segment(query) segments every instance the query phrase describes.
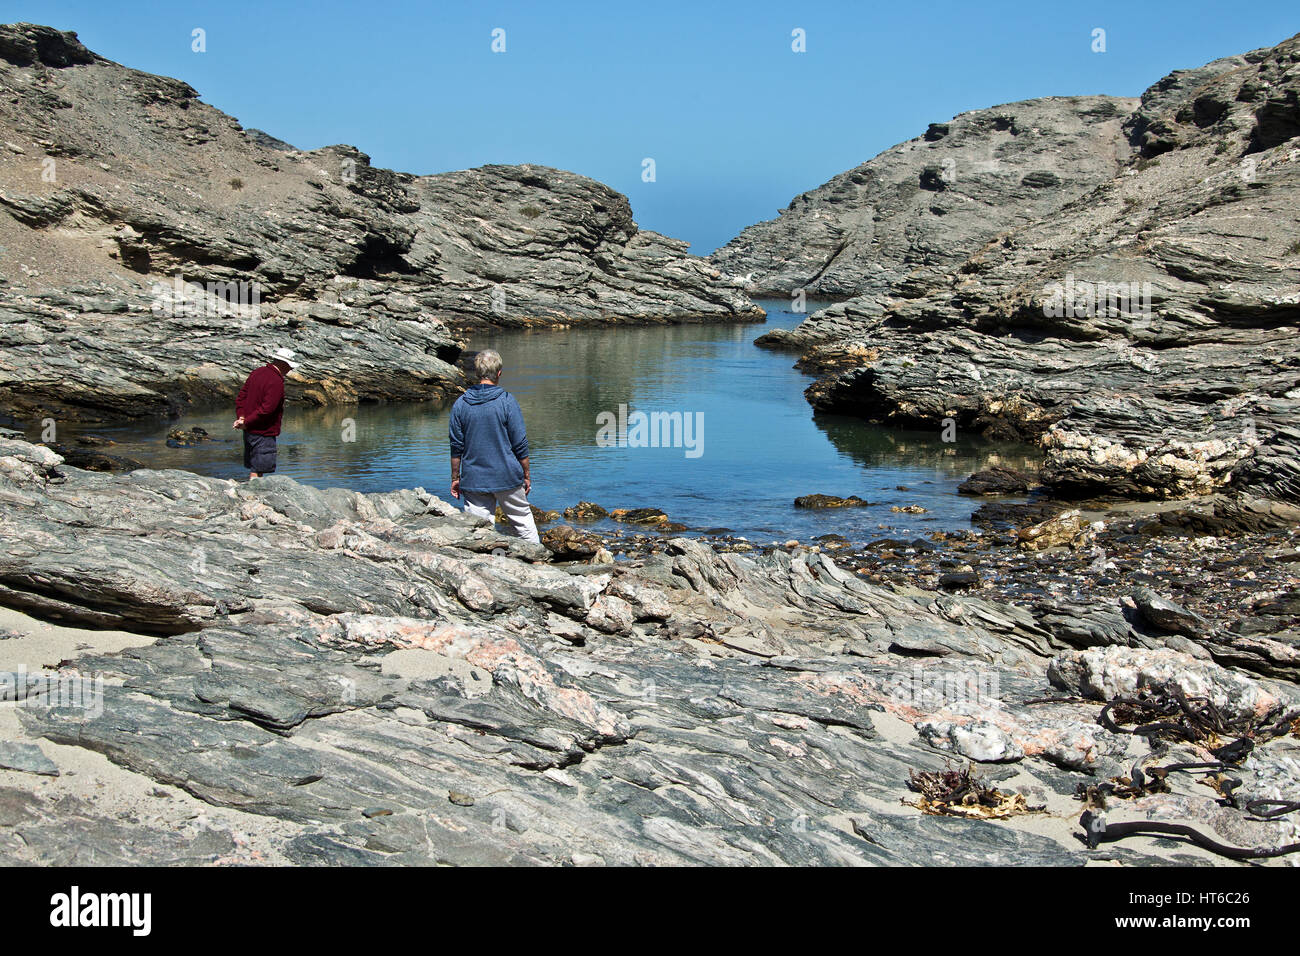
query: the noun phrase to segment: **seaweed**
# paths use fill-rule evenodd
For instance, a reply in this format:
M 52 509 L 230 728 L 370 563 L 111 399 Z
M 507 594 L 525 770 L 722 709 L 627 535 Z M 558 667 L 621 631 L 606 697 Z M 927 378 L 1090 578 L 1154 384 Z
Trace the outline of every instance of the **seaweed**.
M 909 788 L 920 795 L 917 801 L 903 800 L 904 804 L 920 809 L 923 813 L 981 819 L 1000 819 L 1020 814 L 1044 812 L 1045 806 L 1030 806 L 1022 794 L 1006 792 L 986 785 L 979 780 L 972 763 L 965 767 L 953 767 L 950 763 L 941 771 L 910 771 Z

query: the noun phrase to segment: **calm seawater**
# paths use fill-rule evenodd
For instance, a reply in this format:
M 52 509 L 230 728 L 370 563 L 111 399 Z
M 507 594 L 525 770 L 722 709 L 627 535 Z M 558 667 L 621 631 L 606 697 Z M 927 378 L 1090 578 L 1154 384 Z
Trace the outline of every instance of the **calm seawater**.
M 492 333 L 471 339 L 470 349 L 497 348 L 506 368 L 501 382 L 523 405 L 531 448 L 534 505 L 556 511 L 586 499 L 608 508 L 659 506 L 674 520 L 699 530 L 724 528 L 759 543 L 834 533 L 859 541 L 967 527 L 975 503 L 954 490 L 970 472 L 995 464 L 1021 466 L 1036 459 L 1034 448 L 967 437 L 945 444 L 936 432 L 886 430 L 845 416 L 814 416 L 802 393 L 814 378 L 794 369 L 792 354 L 759 349 L 751 342 L 766 329 L 796 326 L 803 316 L 787 312 L 788 301 L 766 301 L 767 325 L 687 326 Z M 277 472 L 312 485 L 375 492 L 420 485 L 448 501 L 447 409 L 417 403 L 324 408 L 287 407 Z M 103 451 L 130 456 L 156 468 L 179 468 L 222 478 L 243 478 L 241 436 L 230 429 L 234 408 L 192 410 L 179 420 L 86 430 L 119 442 Z M 601 412 L 617 415 L 621 403 L 632 412 L 679 412 L 704 425 L 693 457 L 687 448 L 601 447 L 597 442 Z M 865 497 L 873 507 L 815 512 L 793 508 L 794 497 L 813 493 Z M 169 428 L 205 427 L 217 441 L 174 450 L 165 444 Z M 921 505 L 926 514 L 893 513 L 890 506 Z M 354 421 L 355 441 L 343 441 L 348 419 Z M 70 440 L 78 433 L 70 428 L 59 437 Z

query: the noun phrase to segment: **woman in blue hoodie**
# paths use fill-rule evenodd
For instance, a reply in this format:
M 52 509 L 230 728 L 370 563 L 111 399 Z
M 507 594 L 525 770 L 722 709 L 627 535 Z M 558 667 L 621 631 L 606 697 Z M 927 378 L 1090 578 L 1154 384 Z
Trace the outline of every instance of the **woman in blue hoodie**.
M 485 350 L 475 355 L 474 366 L 479 382 L 468 389 L 452 406 L 449 428 L 451 459 L 451 492 L 454 498 L 463 498 L 465 513 L 493 519 L 496 505 L 506 515 L 514 535 L 536 543 L 540 541 L 527 496 L 531 488 L 528 442 L 521 409 L 516 399 L 498 385 L 503 362 L 497 351 Z

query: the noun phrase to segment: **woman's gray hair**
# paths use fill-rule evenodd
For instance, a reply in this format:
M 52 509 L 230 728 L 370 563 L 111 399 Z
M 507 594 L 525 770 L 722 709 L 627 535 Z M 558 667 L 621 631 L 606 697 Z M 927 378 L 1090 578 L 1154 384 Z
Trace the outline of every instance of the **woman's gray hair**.
M 495 381 L 502 368 L 502 359 L 498 352 L 489 349 L 478 352 L 475 357 L 474 362 L 475 373 L 480 381 L 487 379 Z

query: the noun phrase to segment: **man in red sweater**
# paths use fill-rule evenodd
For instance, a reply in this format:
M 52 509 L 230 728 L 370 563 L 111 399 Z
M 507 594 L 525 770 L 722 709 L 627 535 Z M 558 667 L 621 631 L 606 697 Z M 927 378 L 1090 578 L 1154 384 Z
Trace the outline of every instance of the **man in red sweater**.
M 277 438 L 281 431 L 285 393 L 284 379 L 288 372 L 296 367 L 295 352 L 281 347 L 274 352 L 270 363 L 253 371 L 239 391 L 236 401 L 237 417 L 232 426 L 244 431 L 244 464 L 250 471 L 250 479 L 272 473 L 276 470 Z

